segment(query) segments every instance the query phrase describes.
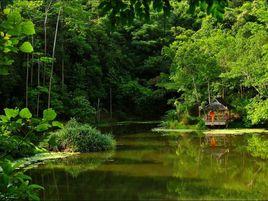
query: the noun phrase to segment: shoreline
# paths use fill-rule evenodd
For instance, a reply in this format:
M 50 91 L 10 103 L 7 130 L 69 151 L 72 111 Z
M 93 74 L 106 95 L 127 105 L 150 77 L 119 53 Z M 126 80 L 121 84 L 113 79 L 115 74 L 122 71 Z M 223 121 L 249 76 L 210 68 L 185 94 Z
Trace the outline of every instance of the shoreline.
M 47 153 L 43 153 L 37 154 L 33 156 L 21 158 L 12 162 L 13 164 L 17 164 L 17 168 L 15 169 L 20 169 L 27 170 L 42 164 L 47 161 L 59 159 L 63 159 L 72 156 L 80 154 L 76 152 L 45 152 Z
M 213 134 L 217 135 L 221 134 L 232 135 L 236 135 L 253 134 L 268 134 L 268 130 L 264 128 L 262 129 L 253 129 L 255 128 L 249 129 L 238 129 L 240 128 L 234 129 L 208 129 L 204 130 L 194 129 L 173 129 L 159 128 L 155 128 L 151 130 L 154 132 L 169 132 L 184 133 L 201 132 L 205 134 L 206 135 L 213 135 Z

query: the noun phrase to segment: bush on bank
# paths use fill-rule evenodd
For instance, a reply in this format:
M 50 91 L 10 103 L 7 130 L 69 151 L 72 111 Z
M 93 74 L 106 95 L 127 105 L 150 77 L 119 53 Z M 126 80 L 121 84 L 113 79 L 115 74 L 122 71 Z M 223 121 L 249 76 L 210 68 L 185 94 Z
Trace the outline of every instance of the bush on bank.
M 58 131 L 53 133 L 50 137 L 49 142 L 50 149 L 74 151 L 75 152 L 88 152 L 103 151 L 110 150 L 115 148 L 115 141 L 113 137 L 109 134 L 102 134 L 98 129 L 94 128 L 88 124 L 81 124 L 73 119 L 68 122 L 64 128 Z

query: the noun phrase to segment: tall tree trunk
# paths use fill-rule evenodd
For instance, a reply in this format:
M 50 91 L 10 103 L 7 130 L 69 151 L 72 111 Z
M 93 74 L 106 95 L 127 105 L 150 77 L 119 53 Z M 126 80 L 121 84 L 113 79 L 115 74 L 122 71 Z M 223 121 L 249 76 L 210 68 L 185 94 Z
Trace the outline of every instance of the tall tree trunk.
M 110 118 L 112 119 L 113 118 L 113 114 L 112 103 L 112 89 L 110 86 Z
M 34 53 L 32 53 L 31 58 L 31 76 L 30 81 L 32 87 L 33 85 L 33 78 L 34 64 L 33 59 L 34 61 Z M 32 35 L 32 44 L 34 47 L 34 38 Z
M 97 115 L 96 113 L 97 117 L 97 123 L 101 122 L 100 121 L 100 111 L 101 113 L 100 108 L 100 98 L 98 98 L 97 105 Z
M 211 103 L 211 99 L 210 88 L 210 82 L 208 80 L 208 90 L 207 88 L 208 92 L 208 97 L 209 105 Z
M 37 85 L 38 90 L 37 99 L 37 105 L 36 110 L 37 108 L 36 114 L 38 118 L 39 114 L 40 102 L 40 90 L 39 92 L 40 88 L 40 62 L 38 59 L 38 63 L 37 78 L 37 83 L 38 87 Z
M 64 70 L 65 66 L 64 60 L 62 57 L 62 65 L 61 78 L 61 87 L 63 92 L 64 87 L 64 83 L 65 77 L 64 72 L 65 68 Z
M 51 0 L 45 10 L 44 28 L 44 55 L 46 58 L 47 54 L 47 27 L 48 13 L 50 9 L 51 3 L 52 5 L 52 0 Z M 43 68 L 43 84 L 45 87 L 46 74 L 45 76 L 46 63 L 44 63 Z
M 50 75 L 49 82 L 48 97 L 48 108 L 50 108 L 51 104 L 51 93 L 52 85 L 53 73 L 54 67 L 55 51 L 57 38 L 59 23 L 61 11 L 61 9 L 60 7 L 58 14 L 56 25 L 54 39 L 53 48 L 52 57 L 53 61 L 52 62 Z
M 28 98 L 29 84 L 29 54 L 27 54 L 26 70 L 26 81 L 25 85 L 26 83 L 25 96 L 25 105 L 27 109 L 28 107 Z
M 194 77 L 192 77 L 193 84 L 194 90 L 195 88 L 195 93 L 196 99 L 199 104 L 200 101 L 199 100 L 197 88 Z

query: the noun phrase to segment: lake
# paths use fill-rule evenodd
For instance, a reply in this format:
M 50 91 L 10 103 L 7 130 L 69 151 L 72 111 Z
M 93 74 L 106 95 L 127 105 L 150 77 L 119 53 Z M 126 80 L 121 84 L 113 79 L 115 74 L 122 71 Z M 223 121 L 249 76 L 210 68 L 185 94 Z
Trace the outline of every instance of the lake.
M 116 136 L 117 142 L 117 147 L 115 151 L 110 152 L 82 154 L 69 157 L 61 160 L 50 161 L 26 172 L 33 178 L 33 182 L 44 186 L 45 190 L 40 194 L 43 201 L 58 200 L 68 200 L 72 201 L 85 200 L 192 200 L 222 200 L 227 199 L 264 200 L 268 200 L 268 161 L 257 159 L 252 157 L 246 153 L 245 148 L 246 141 L 248 136 L 246 135 L 241 136 L 223 135 L 215 137 L 217 144 L 214 148 L 210 146 L 210 139 L 199 133 L 190 133 L 172 134 L 151 132 L 152 125 L 132 125 L 118 126 L 104 128 L 101 130 L 111 131 Z

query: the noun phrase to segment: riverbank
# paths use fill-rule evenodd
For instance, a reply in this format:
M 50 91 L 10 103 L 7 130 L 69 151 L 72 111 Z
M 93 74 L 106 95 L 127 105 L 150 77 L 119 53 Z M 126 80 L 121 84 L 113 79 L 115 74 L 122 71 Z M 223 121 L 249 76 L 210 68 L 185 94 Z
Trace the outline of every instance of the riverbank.
M 52 160 L 67 158 L 68 157 L 79 154 L 78 152 L 49 152 L 47 153 L 43 153 L 37 154 L 33 156 L 29 157 L 25 157 L 18 160 L 15 160 L 13 163 L 17 165 L 17 169 L 29 169 L 39 165 L 47 161 Z
M 222 134 L 229 135 L 235 135 L 252 134 L 268 134 L 268 130 L 266 129 L 210 129 L 206 130 L 192 129 L 173 129 L 159 128 L 155 128 L 151 130 L 154 132 L 167 132 L 184 133 L 201 132 L 205 134 L 206 135 L 214 135 L 212 134 L 218 135 Z

